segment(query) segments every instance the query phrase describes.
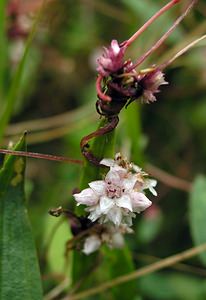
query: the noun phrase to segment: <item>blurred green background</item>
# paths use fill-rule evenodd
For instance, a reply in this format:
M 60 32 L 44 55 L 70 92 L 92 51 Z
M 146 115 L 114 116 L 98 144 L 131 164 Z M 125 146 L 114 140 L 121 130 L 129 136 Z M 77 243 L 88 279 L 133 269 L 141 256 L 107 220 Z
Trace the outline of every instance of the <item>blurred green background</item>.
M 25 63 L 12 106 L 12 112 L 9 125 L 5 128 L 1 146 L 8 146 L 9 142 L 14 141 L 26 130 L 28 131 L 28 151 L 61 155 L 75 158 L 81 158 L 79 143 L 81 138 L 96 128 L 99 118 L 95 111 L 96 94 L 95 90 L 96 66 L 95 62 L 104 45 L 108 45 L 112 39 L 125 40 L 167 1 L 159 0 L 107 0 L 64 0 L 58 1 L 50 0 L 44 10 Z M 198 175 L 206 173 L 206 74 L 205 61 L 206 53 L 205 42 L 200 43 L 166 69 L 167 86 L 162 87 L 155 103 L 150 104 L 132 103 L 120 116 L 120 122 L 117 132 L 117 143 L 116 148 L 159 180 L 157 189 L 158 197 L 150 197 L 154 204 L 148 211 L 137 218 L 135 225 L 135 234 L 127 238 L 137 268 L 194 246 L 193 231 L 193 220 L 189 197 L 191 185 Z M 78 187 L 80 170 L 79 166 L 28 158 L 26 188 L 28 199 L 28 207 L 39 255 L 45 293 L 69 276 L 70 265 L 65 267 L 64 259 L 65 243 L 71 236 L 67 222 L 57 225 L 60 221 L 48 215 L 48 209 L 60 206 L 71 209 L 75 206 L 71 195 L 73 188 Z M 41 0 L 2 1 L 0 16 L 0 39 L 1 43 L 0 56 L 0 105 L 4 108 L 14 75 L 21 58 L 35 16 L 42 4 Z M 178 299 L 191 300 L 206 300 L 206 281 L 205 258 L 199 257 L 161 272 L 155 273 L 137 280 L 139 299 L 150 300 L 174 300 Z M 200 0 L 192 11 L 163 45 L 143 64 L 142 69 L 165 61 L 185 45 L 206 32 L 206 1 Z M 158 20 L 128 49 L 127 56 L 134 61 L 157 40 L 183 11 L 187 1 L 183 1 Z M 164 174 L 161 170 L 177 177 L 176 181 Z M 204 200 L 206 196 L 204 177 L 202 177 Z M 197 225 L 204 231 L 205 221 Z M 200 242 L 206 242 L 206 232 L 203 236 Z M 100 299 L 96 296 L 88 299 Z

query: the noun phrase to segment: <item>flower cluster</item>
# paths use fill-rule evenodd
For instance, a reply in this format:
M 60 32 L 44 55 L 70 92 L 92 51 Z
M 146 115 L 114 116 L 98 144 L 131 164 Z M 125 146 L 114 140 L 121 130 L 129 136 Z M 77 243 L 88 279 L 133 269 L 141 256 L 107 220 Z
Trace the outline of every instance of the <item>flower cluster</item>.
M 171 0 L 157 12 L 133 34 L 130 38 L 119 44 L 117 40 L 112 40 L 111 44 L 108 48 L 104 48 L 104 52 L 97 60 L 97 67 L 98 75 L 96 83 L 97 94 L 100 101 L 97 105 L 101 108 L 102 112 L 106 112 L 101 102 L 106 102 L 109 107 L 111 102 L 115 100 L 116 95 L 118 94 L 118 102 L 124 102 L 120 109 L 129 104 L 133 101 L 141 97 L 145 103 L 153 102 L 156 100 L 155 93 L 159 92 L 159 86 L 165 84 L 163 70 L 171 61 L 166 62 L 161 65 L 154 68 L 149 68 L 142 81 L 142 70 L 136 70 L 151 54 L 159 48 L 179 24 L 190 11 L 197 0 L 191 0 L 188 4 L 185 10 L 176 20 L 173 24 L 162 36 L 159 40 L 158 40 L 144 53 L 134 63 L 130 60 L 124 60 L 124 55 L 128 47 L 157 19 L 163 14 L 169 10 L 175 5 L 181 1 L 179 0 Z
M 107 83 L 107 88 L 110 95 L 103 95 L 101 91 L 102 89 L 99 83 L 97 85 L 97 92 L 100 99 L 105 100 L 109 96 L 111 101 L 114 92 L 114 94 L 118 91 L 119 98 L 127 96 L 130 103 L 140 97 L 146 103 L 154 102 L 156 99 L 155 94 L 159 92 L 159 87 L 167 83 L 164 79 L 164 74 L 158 67 L 154 67 L 144 70 L 136 71 L 134 65 L 131 60 L 124 60 L 124 55 L 127 47 L 123 44 L 125 43 L 119 44 L 116 40 L 112 40 L 111 44 L 108 48 L 104 47 L 104 52 L 97 60 L 97 70 L 102 79 L 106 77 L 108 78 Z
M 129 162 L 118 153 L 115 157 L 115 159 L 104 159 L 99 163 L 102 165 L 110 168 L 104 179 L 105 180 L 100 180 L 89 183 L 89 187 L 77 194 L 73 194 L 78 206 L 82 204 L 86 206 L 85 210 L 89 213 L 88 218 L 93 222 L 105 225 L 102 234 L 90 236 L 86 239 L 83 251 L 87 254 L 95 251 L 104 241 L 111 246 L 109 247 L 117 247 L 117 244 L 123 244 L 118 241 L 123 240 L 122 234 L 131 232 L 132 219 L 136 217 L 136 213 L 142 212 L 152 204 L 150 200 L 145 195 L 145 190 L 149 189 L 152 194 L 156 196 L 156 192 L 154 188 L 156 185 L 156 181 L 152 179 L 147 178 L 147 174 L 144 172 L 137 166 Z M 92 251 L 91 250 L 88 245 L 89 241 L 93 242 Z
M 124 48 L 120 47 L 117 41 L 118 40 L 112 40 L 111 45 L 109 48 L 104 47 L 104 53 L 97 59 L 98 67 L 97 69 L 98 73 L 102 75 L 103 76 L 108 76 L 112 73 L 114 73 L 123 68 Z
M 141 75 L 139 75 L 140 79 L 139 83 L 142 87 L 143 89 L 143 93 L 142 98 L 145 103 L 148 103 L 156 101 L 156 97 L 153 95 L 155 94 L 159 92 L 160 92 L 159 88 L 161 85 L 165 85 L 169 83 L 164 79 L 164 73 L 159 70 L 158 68 L 154 69 L 151 68 L 151 71 L 145 74 L 142 74 L 144 73 L 142 70 L 141 74 L 142 73 Z

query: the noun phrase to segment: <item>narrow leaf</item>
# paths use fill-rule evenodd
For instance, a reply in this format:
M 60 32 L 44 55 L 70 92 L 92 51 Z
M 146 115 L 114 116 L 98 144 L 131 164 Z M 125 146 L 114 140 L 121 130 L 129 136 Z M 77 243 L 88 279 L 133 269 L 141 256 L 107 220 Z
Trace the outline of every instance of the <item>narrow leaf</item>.
M 195 245 L 199 245 L 206 242 L 206 220 L 205 216 L 206 212 L 206 177 L 202 175 L 199 175 L 195 180 L 190 195 L 189 202 L 190 224 L 192 237 Z M 202 261 L 206 266 L 206 253 L 204 252 L 199 255 Z
M 34 242 L 25 205 L 24 182 L 25 159 L 21 157 L 8 156 L 5 161 L 0 173 L 0 288 L 0 299 L 5 300 L 20 300 L 24 299 L 31 300 L 42 300 L 42 292 L 39 269 L 37 259 Z M 25 141 L 24 138 L 16 145 L 15 150 L 25 150 Z

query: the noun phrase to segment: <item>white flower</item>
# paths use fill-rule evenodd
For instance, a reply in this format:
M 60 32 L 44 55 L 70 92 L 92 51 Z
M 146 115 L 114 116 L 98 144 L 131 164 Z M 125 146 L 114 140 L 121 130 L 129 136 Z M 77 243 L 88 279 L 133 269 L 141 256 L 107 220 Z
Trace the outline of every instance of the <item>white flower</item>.
M 110 169 L 103 180 L 94 181 L 89 183 L 89 187 L 78 194 L 74 194 L 74 197 L 78 204 L 83 204 L 87 206 L 86 210 L 89 214 L 88 218 L 93 222 L 97 221 L 102 224 L 107 223 L 111 223 L 117 226 L 125 224 L 131 227 L 132 223 L 132 218 L 135 218 L 135 213 L 139 213 L 149 207 L 153 203 L 144 195 L 144 190 L 149 189 L 155 196 L 156 194 L 154 188 L 156 184 L 156 180 L 147 179 L 143 178 L 148 174 L 145 173 L 137 166 L 128 162 L 127 160 L 122 158 L 119 153 L 116 155 L 114 160 L 110 159 L 103 159 L 100 163 L 103 165 L 110 167 Z
M 120 248 L 124 247 L 124 239 L 123 235 L 126 233 L 131 233 L 133 232 L 128 226 L 124 225 L 122 225 L 118 227 L 112 225 L 108 226 L 109 225 L 104 225 L 99 233 L 92 234 L 85 239 L 82 252 L 88 255 L 94 252 L 99 249 L 102 244 L 106 244 L 111 248 Z
M 101 241 L 98 235 L 92 235 L 88 237 L 87 237 L 84 243 L 83 250 L 81 251 L 87 255 L 91 254 L 91 253 L 96 251 L 101 245 Z

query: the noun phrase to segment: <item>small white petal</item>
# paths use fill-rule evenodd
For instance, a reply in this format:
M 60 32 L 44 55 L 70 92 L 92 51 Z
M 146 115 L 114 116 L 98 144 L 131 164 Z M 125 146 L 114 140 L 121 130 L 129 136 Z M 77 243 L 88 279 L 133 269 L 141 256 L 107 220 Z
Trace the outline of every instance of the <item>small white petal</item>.
M 146 183 L 148 187 L 155 187 L 157 185 L 157 181 L 154 179 L 146 179 L 145 182 Z
M 116 206 L 115 206 L 111 209 L 110 209 L 107 215 L 108 220 L 109 220 L 115 224 L 115 225 L 119 226 L 121 224 L 122 218 L 122 213 L 121 208 L 120 208 Z
M 129 196 L 128 195 L 124 195 L 121 197 L 116 199 L 115 201 L 117 206 L 128 209 L 128 210 L 133 211 L 132 206 L 131 200 Z
M 115 161 L 113 159 L 109 159 L 105 158 L 106 159 L 102 159 L 100 162 L 101 165 L 106 165 L 104 166 L 110 167 L 114 165 Z
M 122 185 L 125 190 L 125 191 L 129 191 L 133 189 L 137 181 L 137 179 L 135 175 L 130 176 L 129 178 L 123 179 L 122 184 Z
M 82 252 L 86 254 L 87 255 L 88 255 L 96 251 L 101 245 L 101 241 L 97 235 L 93 235 L 91 236 L 86 238 Z
M 117 173 L 118 173 L 121 178 L 124 178 L 128 172 L 127 169 L 124 168 L 116 164 L 115 165 L 111 167 L 111 171 L 113 171 Z
M 157 192 L 156 191 L 153 187 L 150 187 L 149 190 L 154 196 L 157 196 Z
M 99 212 L 97 211 L 99 210 L 93 210 L 95 211 L 91 211 L 88 217 L 92 222 L 95 222 L 100 216 Z
M 104 181 L 100 180 L 96 181 L 94 181 L 90 183 L 89 184 L 90 188 L 96 193 L 99 195 L 103 195 L 105 193 L 105 189 L 106 185 Z
M 114 171 L 109 171 L 106 176 L 105 179 L 106 182 L 111 184 L 120 185 L 121 185 L 121 181 L 120 177 L 118 173 Z
M 132 199 L 132 203 L 133 209 L 134 211 L 139 213 L 139 212 L 143 211 L 150 206 L 151 206 L 152 202 L 142 193 L 137 192 L 133 192 L 131 193 L 130 194 L 130 195 Z
M 145 181 L 142 189 L 145 190 L 145 189 L 149 189 L 150 192 L 155 196 L 157 196 L 157 193 L 155 189 L 153 188 L 157 185 L 157 181 L 153 179 L 146 179 Z
M 87 188 L 80 192 L 81 193 L 75 194 L 73 195 L 76 201 L 80 204 L 82 204 L 90 206 L 97 204 L 98 200 L 98 196 L 95 193 L 91 188 Z
M 104 196 L 100 198 L 100 202 L 99 204 L 100 208 L 100 212 L 103 214 L 107 214 L 110 209 L 115 205 L 114 201 L 112 199 L 105 196 Z
M 117 55 L 118 55 L 120 51 L 120 48 L 118 43 L 117 40 L 112 40 L 111 44 L 111 48 L 116 56 Z

